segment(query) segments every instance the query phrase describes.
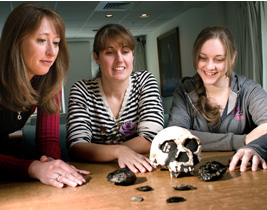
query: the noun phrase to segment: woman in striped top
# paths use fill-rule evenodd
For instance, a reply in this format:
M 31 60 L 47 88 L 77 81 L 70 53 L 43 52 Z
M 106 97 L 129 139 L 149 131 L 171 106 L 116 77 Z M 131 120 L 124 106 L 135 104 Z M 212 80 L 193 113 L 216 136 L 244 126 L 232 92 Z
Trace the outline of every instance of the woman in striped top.
M 140 154 L 149 153 L 151 144 L 154 137 L 163 127 L 163 109 L 157 83 L 155 77 L 150 73 L 146 71 L 138 72 L 132 74 L 135 42 L 134 38 L 130 31 L 118 24 L 109 24 L 102 27 L 96 35 L 94 43 L 94 57 L 96 62 L 99 66 L 100 72 L 96 79 L 92 80 L 82 80 L 75 83 L 70 91 L 69 102 L 67 130 L 67 144 L 71 157 L 80 160 L 102 162 L 117 160 L 121 168 L 127 167 L 135 173 L 140 172 L 152 171 L 149 159 Z

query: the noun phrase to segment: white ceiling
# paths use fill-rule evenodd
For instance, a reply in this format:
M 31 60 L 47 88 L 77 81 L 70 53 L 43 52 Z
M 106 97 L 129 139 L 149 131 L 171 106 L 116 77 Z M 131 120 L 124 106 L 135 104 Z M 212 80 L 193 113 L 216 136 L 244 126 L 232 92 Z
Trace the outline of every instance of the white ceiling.
M 174 18 L 178 16 L 187 10 L 194 7 L 202 7 L 210 2 L 198 1 L 35 1 L 35 3 L 51 8 L 61 15 L 66 25 L 66 38 L 83 38 L 94 37 L 96 30 L 105 24 L 110 23 L 118 23 L 123 25 L 130 29 L 134 36 L 138 36 L 145 35 L 150 32 Z M 21 1 L 0 1 L 0 30 L 2 31 L 3 26 L 6 19 L 10 12 L 17 6 L 23 2 Z M 149 13 L 149 18 L 140 18 L 139 15 L 143 13 Z M 105 18 L 105 14 L 112 14 L 113 18 Z M 108 8 L 104 8 L 105 6 L 109 6 Z M 119 3 L 125 3 L 123 4 L 117 4 Z

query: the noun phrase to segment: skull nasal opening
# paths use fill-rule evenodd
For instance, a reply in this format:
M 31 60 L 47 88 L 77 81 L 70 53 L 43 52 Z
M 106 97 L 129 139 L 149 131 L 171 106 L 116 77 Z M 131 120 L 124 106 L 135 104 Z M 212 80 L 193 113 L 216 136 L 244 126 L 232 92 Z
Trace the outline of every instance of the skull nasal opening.
M 189 158 L 186 152 L 180 152 L 177 158 L 176 157 L 177 162 L 188 162 L 189 160 Z

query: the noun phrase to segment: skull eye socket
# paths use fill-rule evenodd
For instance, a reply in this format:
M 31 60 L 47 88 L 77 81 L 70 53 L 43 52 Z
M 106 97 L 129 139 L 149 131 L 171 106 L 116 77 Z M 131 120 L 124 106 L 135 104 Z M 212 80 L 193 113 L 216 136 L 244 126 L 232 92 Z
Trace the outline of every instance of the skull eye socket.
M 173 141 L 175 140 L 171 140 L 164 142 L 160 147 L 160 151 L 161 149 L 163 153 L 172 153 L 177 151 L 177 146 L 175 142 Z
M 186 139 L 184 144 L 184 148 L 185 147 L 190 150 L 190 151 L 195 152 L 197 151 L 198 147 L 199 146 L 197 141 L 195 140 L 197 139 Z
M 168 158 L 167 158 L 165 163 L 164 165 L 168 167 L 170 163 L 171 162 L 175 161 L 175 158 L 178 151 L 177 146 L 174 140 L 167 140 L 169 141 L 165 141 L 162 145 L 161 144 L 159 149 L 164 153 L 168 153 Z

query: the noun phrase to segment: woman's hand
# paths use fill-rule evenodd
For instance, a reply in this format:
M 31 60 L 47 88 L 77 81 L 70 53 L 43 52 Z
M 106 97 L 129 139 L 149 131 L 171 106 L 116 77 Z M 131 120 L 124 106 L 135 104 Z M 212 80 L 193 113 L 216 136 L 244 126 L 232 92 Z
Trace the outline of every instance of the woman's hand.
M 153 169 L 151 165 L 150 164 L 150 160 L 144 156 L 140 154 L 137 153 L 131 149 L 126 146 L 120 145 L 120 146 L 117 150 L 118 163 L 121 169 L 122 168 L 128 167 L 132 172 L 137 173 L 139 172 L 144 173 L 148 171 L 152 171 Z
M 65 184 L 69 186 L 76 187 L 77 185 L 81 185 L 85 183 L 86 181 L 82 175 L 89 175 L 90 173 L 91 172 L 76 169 L 74 166 L 68 164 L 61 160 L 55 160 L 52 158 L 44 156 L 42 156 L 39 161 L 37 160 L 33 162 L 32 163 L 29 167 L 28 172 L 30 177 L 38 179 L 43 183 L 49 185 L 51 185 L 55 187 L 60 188 L 64 187 Z
M 248 164 L 251 159 L 252 162 L 252 166 L 251 170 L 253 171 L 257 171 L 258 167 L 258 166 L 260 163 L 263 169 L 267 169 L 267 165 L 266 163 L 256 151 L 250 148 L 243 148 L 239 150 L 238 150 L 230 160 L 229 171 L 233 171 L 237 165 L 239 161 L 241 161 L 240 170 L 241 172 L 245 172 L 247 168 Z
M 254 129 L 248 134 L 246 135 L 246 139 L 245 141 L 246 145 L 253 141 L 254 140 L 266 134 L 267 134 L 267 123 L 262 123 L 264 124 L 261 124 Z

